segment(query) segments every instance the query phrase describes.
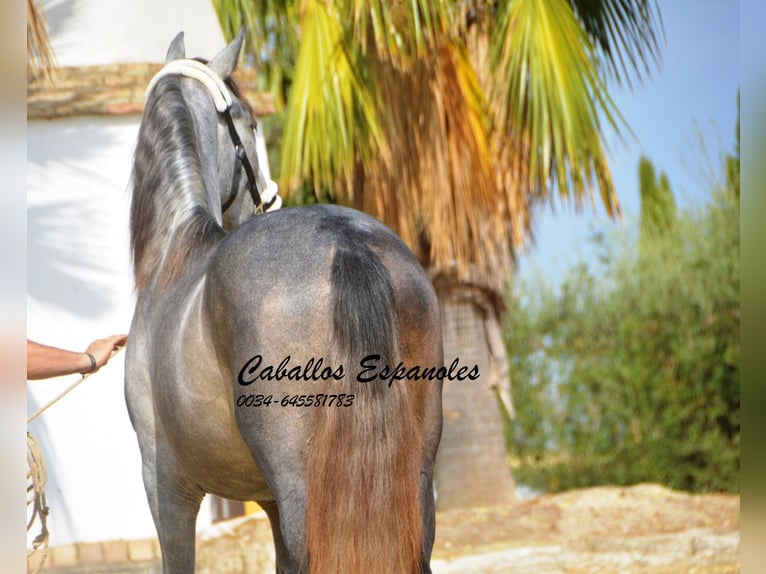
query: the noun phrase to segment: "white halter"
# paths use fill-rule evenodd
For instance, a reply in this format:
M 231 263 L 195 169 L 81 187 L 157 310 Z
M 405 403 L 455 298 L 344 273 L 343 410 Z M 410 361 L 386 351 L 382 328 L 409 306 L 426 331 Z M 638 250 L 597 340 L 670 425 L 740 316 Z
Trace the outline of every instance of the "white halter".
M 190 59 L 178 59 L 167 63 L 163 68 L 159 70 L 151 80 L 146 90 L 147 100 L 152 90 L 158 81 L 165 76 L 174 75 L 181 75 L 195 79 L 202 83 L 207 89 L 214 101 L 216 109 L 219 113 L 223 113 L 232 105 L 232 99 L 228 89 L 224 82 L 216 72 L 206 65 L 196 60 Z

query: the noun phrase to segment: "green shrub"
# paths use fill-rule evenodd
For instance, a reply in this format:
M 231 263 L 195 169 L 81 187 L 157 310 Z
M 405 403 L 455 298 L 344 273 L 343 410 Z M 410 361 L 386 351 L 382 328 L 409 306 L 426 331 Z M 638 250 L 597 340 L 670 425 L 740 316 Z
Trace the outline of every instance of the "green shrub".
M 517 481 L 549 491 L 600 484 L 627 484 L 650 481 L 689 491 L 738 491 L 740 424 L 739 397 L 739 196 L 730 189 L 716 191 L 710 204 L 700 211 L 676 213 L 673 232 L 640 243 L 623 231 L 609 238 L 593 237 L 601 267 L 597 272 L 580 263 L 570 271 L 557 291 L 541 279 L 515 285 L 508 297 L 506 336 L 516 417 L 507 424 L 507 439 Z

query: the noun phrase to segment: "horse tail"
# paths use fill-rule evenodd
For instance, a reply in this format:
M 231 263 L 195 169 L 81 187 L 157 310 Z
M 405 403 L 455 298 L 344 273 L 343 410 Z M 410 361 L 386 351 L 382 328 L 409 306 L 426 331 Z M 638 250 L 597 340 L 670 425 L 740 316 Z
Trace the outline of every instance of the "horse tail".
M 407 574 L 420 572 L 423 548 L 423 529 L 419 493 L 421 439 L 407 385 L 397 382 L 390 386 L 384 381 L 360 382 L 356 380 L 360 359 L 371 354 L 379 355 L 378 369 L 390 364 L 393 369 L 399 361 L 394 291 L 391 276 L 376 254 L 362 241 L 342 241 L 337 242 L 332 267 L 334 365 L 344 365 L 344 392 L 355 395 L 350 407 L 316 408 L 317 420 L 307 459 L 308 496 L 306 518 L 307 557 L 311 573 L 350 573 Z

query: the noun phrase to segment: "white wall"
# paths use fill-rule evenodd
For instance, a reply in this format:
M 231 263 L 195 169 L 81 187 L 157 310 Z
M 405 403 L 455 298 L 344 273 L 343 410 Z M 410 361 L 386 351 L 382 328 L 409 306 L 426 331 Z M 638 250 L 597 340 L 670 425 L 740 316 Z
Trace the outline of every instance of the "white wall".
M 128 183 L 139 117 L 125 118 L 78 118 L 54 121 L 35 121 L 28 124 L 27 181 L 28 337 L 42 343 L 82 351 L 95 338 L 128 331 L 134 302 L 128 250 Z M 138 448 L 123 399 L 123 353 L 34 421 L 28 430 L 39 439 L 48 465 L 51 544 L 155 536 L 142 485 Z M 60 66 L 103 64 L 127 61 L 163 61 L 169 42 L 179 30 L 184 30 L 188 55 L 210 57 L 225 44 L 209 0 L 52 0 L 45 2 L 52 42 Z M 80 377 L 76 376 L 28 383 L 28 412 L 33 412 Z M 198 525 L 209 524 L 209 511 L 204 504 Z
M 177 32 L 184 30 L 187 55 L 210 57 L 223 46 L 223 37 L 210 0 L 44 0 L 52 43 L 59 65 L 89 65 L 122 62 L 163 61 L 168 45 Z

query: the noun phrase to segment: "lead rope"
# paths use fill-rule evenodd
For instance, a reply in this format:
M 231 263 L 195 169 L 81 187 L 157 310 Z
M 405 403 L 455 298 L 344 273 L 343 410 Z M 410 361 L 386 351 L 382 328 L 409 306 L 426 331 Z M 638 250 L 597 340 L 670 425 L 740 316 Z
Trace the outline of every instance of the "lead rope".
M 41 415 L 46 410 L 57 402 L 73 390 L 94 373 L 83 373 L 80 379 L 77 380 L 61 393 L 34 413 L 27 418 L 27 422 L 28 424 Z M 112 352 L 107 362 L 113 357 L 121 351 L 123 347 L 120 347 Z
M 32 542 L 32 549 L 27 552 L 28 559 L 38 551 L 42 552 L 41 559 L 32 574 L 38 574 L 43 567 L 49 553 L 47 519 L 49 511 L 46 501 L 45 489 L 47 482 L 47 471 L 42 451 L 37 440 L 27 431 L 27 460 L 28 464 L 27 481 L 27 508 L 32 507 L 32 513 L 27 525 L 27 533 L 31 530 L 37 519 L 40 524 L 40 532 Z M 77 387 L 93 373 L 83 373 L 81 377 L 53 399 L 27 418 L 28 425 L 50 407 Z M 109 360 L 122 350 L 121 347 L 111 353 Z
M 47 518 L 49 511 L 46 501 L 45 489 L 47 481 L 47 472 L 42 452 L 35 438 L 28 431 L 27 436 L 27 460 L 28 464 L 27 481 L 27 509 L 32 505 L 32 514 L 27 525 L 27 532 L 29 532 L 38 518 L 40 525 L 40 532 L 35 538 L 32 544 L 32 549 L 27 552 L 28 559 L 39 550 L 42 554 L 38 564 L 33 573 L 38 574 L 45 564 L 49 551 L 48 541 L 49 537 L 47 526 Z

